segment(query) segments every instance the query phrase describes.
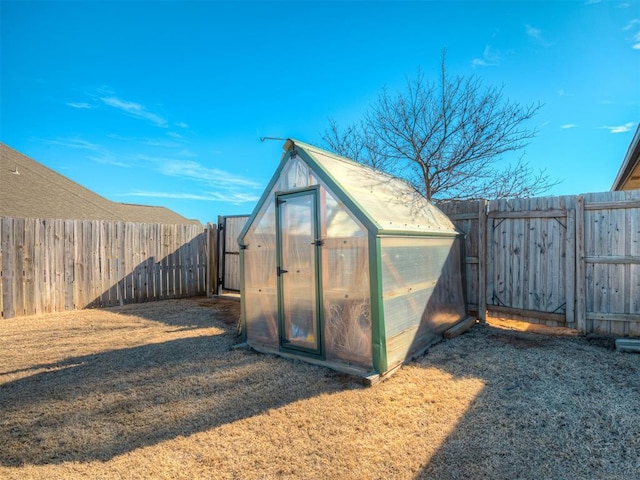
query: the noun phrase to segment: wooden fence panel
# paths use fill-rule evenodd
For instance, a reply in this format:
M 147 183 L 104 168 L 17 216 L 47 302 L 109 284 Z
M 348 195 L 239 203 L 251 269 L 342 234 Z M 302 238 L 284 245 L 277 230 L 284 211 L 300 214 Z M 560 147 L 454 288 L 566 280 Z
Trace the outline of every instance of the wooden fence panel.
M 571 327 L 582 333 L 594 332 L 619 336 L 640 336 L 640 191 L 598 193 L 575 196 L 490 201 L 485 213 L 479 212 L 478 225 L 486 218 L 486 227 L 476 234 L 472 212 L 477 202 L 439 205 L 467 235 L 467 265 L 486 262 L 486 283 L 482 284 L 482 277 L 468 281 L 468 291 L 475 295 L 475 284 L 486 296 L 489 310 L 495 314 L 516 316 L 532 322 Z M 483 231 L 487 242 L 485 257 L 475 258 L 475 251 L 481 251 Z
M 2 286 L 2 311 L 4 316 L 9 318 L 15 316 L 14 301 L 14 294 L 15 290 L 12 286 L 14 271 L 13 260 L 15 256 L 15 251 L 13 241 L 13 218 L 0 218 L 0 267 L 2 270 L 1 280 Z
M 3 220 L 5 219 L 0 218 L 0 271 L 3 271 L 3 254 L 4 250 L 3 239 Z M 2 276 L 0 276 L 0 312 L 4 312 L 4 288 L 3 286 L 4 282 Z
M 207 294 L 213 295 L 218 294 L 219 286 L 219 278 L 220 260 L 218 243 L 219 235 L 217 223 L 208 223 L 207 228 L 207 237 L 206 241 L 207 245 L 208 265 L 206 273 L 207 275 Z
M 222 272 L 221 285 L 224 290 L 240 290 L 240 274 L 239 247 L 237 240 L 249 216 L 243 215 L 239 216 L 228 216 L 220 217 L 220 229 L 219 231 L 223 238 L 219 246 L 221 250 L 221 262 Z
M 584 250 L 582 261 L 585 272 L 584 287 L 585 291 L 584 308 L 586 331 L 619 336 L 640 336 L 640 191 L 587 194 L 583 196 Z
M 573 296 L 568 294 L 568 286 L 574 288 L 573 280 L 575 268 L 573 261 L 574 255 L 568 253 L 575 248 L 575 226 L 569 226 L 569 218 L 575 218 L 569 211 L 575 207 L 573 197 L 544 197 L 544 198 L 500 200 L 489 202 L 487 232 L 488 241 L 487 302 L 489 310 L 506 314 L 513 313 L 548 325 L 575 326 Z
M 9 218 L 0 218 L 0 313 L 3 318 L 91 307 L 102 307 L 120 304 L 206 294 L 205 275 L 207 266 L 206 235 L 202 226 L 196 225 L 166 225 L 97 221 Z
M 14 309 L 16 315 L 25 315 L 25 310 L 24 305 L 25 301 L 24 296 L 25 291 L 24 278 L 24 272 L 25 268 L 24 263 L 24 254 L 25 247 L 24 242 L 25 224 L 24 219 L 14 219 L 13 241 L 13 245 L 16 251 L 14 259 L 14 272 L 13 272 L 18 289 L 16 291 L 14 297 Z
M 52 231 L 53 235 L 53 247 L 51 250 L 53 257 L 54 263 L 52 267 L 53 277 L 53 284 L 54 298 L 53 311 L 64 311 L 64 237 L 64 220 L 55 220 L 53 223 L 53 227 Z
M 475 312 L 483 322 L 486 317 L 485 277 L 486 259 L 485 251 L 486 247 L 485 241 L 486 227 L 486 200 L 475 200 L 463 202 L 450 202 L 439 204 L 438 207 L 449 216 L 458 229 L 465 233 L 464 249 L 465 253 L 465 276 L 467 307 L 470 312 Z

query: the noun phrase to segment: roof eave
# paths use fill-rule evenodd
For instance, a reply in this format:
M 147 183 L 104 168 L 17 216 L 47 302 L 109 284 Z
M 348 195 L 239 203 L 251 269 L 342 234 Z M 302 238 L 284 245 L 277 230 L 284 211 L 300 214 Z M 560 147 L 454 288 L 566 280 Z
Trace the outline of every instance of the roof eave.
M 628 180 L 634 170 L 640 162 L 640 124 L 639 124 L 626 154 L 623 162 L 613 184 L 611 189 L 612 191 L 621 190 L 623 186 Z

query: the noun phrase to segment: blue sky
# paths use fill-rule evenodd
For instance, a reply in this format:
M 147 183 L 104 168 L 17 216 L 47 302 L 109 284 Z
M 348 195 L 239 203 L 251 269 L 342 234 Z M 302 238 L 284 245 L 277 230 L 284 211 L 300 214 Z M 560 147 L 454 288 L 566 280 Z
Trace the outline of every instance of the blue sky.
M 640 0 L 546 2 L 542 1 L 404 2 L 278 2 L 24 1 L 0 1 L 1 141 L 113 201 L 166 206 L 189 218 L 214 222 L 219 214 L 250 213 L 279 162 L 283 142 L 259 142 L 260 136 L 291 137 L 322 146 L 321 135 L 331 116 L 343 125 L 356 120 L 384 86 L 396 91 L 419 66 L 429 79 L 437 75 L 442 48 L 447 48 L 447 63 L 451 74 L 478 75 L 486 85 L 503 86 L 505 98 L 525 104 L 540 102 L 545 105 L 529 126 L 539 128 L 539 133 L 526 149 L 524 160 L 563 181 L 548 194 L 571 194 L 609 190 L 640 119 Z

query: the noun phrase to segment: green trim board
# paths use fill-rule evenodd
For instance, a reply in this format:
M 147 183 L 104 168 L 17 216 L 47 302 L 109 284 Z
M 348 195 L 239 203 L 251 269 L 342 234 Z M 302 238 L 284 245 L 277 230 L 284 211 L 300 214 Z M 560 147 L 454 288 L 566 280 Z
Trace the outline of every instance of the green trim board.
M 396 182 L 408 191 L 412 188 L 403 181 L 346 158 L 293 139 L 288 139 L 284 145 L 285 152 L 283 154 L 279 165 L 240 234 L 239 241 L 243 239 L 277 181 L 278 181 L 285 166 L 294 154 L 302 159 L 313 172 L 368 230 L 380 235 L 410 235 L 427 236 L 432 235 L 453 236 L 461 233 L 445 215 L 429 202 L 420 202 L 433 208 L 449 221 L 450 227 L 441 231 L 429 229 L 426 225 L 424 230 L 416 230 L 416 225 L 406 229 L 398 228 L 384 229 L 368 211 L 365 205 L 361 204 L 354 196 L 349 193 L 345 185 L 330 172 L 326 169 L 322 162 L 316 158 L 315 153 L 360 169 L 364 172 L 372 172 L 387 180 Z
M 241 294 L 240 296 L 241 314 L 240 320 L 241 324 L 241 336 L 242 342 L 247 342 L 246 317 L 246 299 L 245 295 Z M 240 248 L 240 284 L 241 292 L 245 292 L 245 277 L 244 273 L 245 269 L 245 257 L 244 250 Z
M 384 230 L 403 233 L 423 235 L 428 233 L 439 234 L 449 234 L 460 233 L 451 220 L 433 204 L 422 197 L 404 180 L 315 147 L 290 139 L 286 145 L 289 151 L 295 151 L 312 169 L 320 180 L 327 184 L 349 208 L 354 216 L 370 230 L 375 230 L 379 234 Z
M 379 237 L 373 233 L 369 233 L 368 239 L 369 267 L 371 321 L 372 335 L 372 359 L 374 371 L 380 374 L 386 372 L 388 365 L 386 347 L 386 334 L 384 318 L 382 274 L 381 246 Z
M 277 199 L 293 198 L 313 192 L 314 230 L 316 240 L 322 235 L 323 213 L 320 205 L 321 191 L 328 191 L 367 232 L 369 286 L 369 303 L 371 322 L 371 365 L 375 374 L 386 375 L 389 371 L 389 358 L 387 350 L 386 321 L 394 321 L 392 313 L 385 318 L 383 295 L 383 271 L 382 244 L 385 238 L 460 238 L 464 236 L 439 209 L 428 202 L 407 196 L 409 184 L 388 180 L 389 176 L 347 159 L 295 140 L 287 140 L 284 152 L 277 168 L 238 237 L 241 246 L 258 223 L 263 221 L 267 211 L 269 223 L 275 221 L 276 231 L 276 246 L 275 257 L 269 256 L 279 268 L 283 268 L 281 231 L 282 227 Z M 283 345 L 283 281 L 280 276 L 276 279 L 277 289 L 277 318 L 277 334 L 279 338 L 273 338 L 280 352 L 307 358 L 319 362 L 325 361 L 325 343 L 331 340 L 325 336 L 324 312 L 323 271 L 324 246 L 314 248 L 315 256 L 316 324 L 317 350 L 309 351 L 307 347 L 316 346 L 312 341 Z M 251 302 L 253 297 L 245 297 L 246 287 L 245 269 L 249 268 L 245 251 L 240 249 L 241 271 L 243 339 L 252 344 L 251 336 L 247 336 L 246 301 Z M 305 185 L 309 186 L 287 189 L 288 185 Z M 303 182 L 302 170 L 308 175 L 308 180 Z M 361 168 L 364 181 L 360 183 L 360 172 Z M 397 216 L 392 208 L 398 204 Z
M 280 349 L 284 351 L 293 351 L 297 353 L 324 359 L 323 331 L 324 327 L 322 312 L 322 297 L 321 245 L 316 243 L 319 238 L 320 229 L 319 202 L 319 186 L 315 185 L 307 188 L 297 189 L 287 192 L 279 192 L 275 194 L 276 212 L 276 262 L 278 270 L 277 282 L 278 290 L 278 332 Z M 311 348 L 296 344 L 286 338 L 285 314 L 286 316 L 285 300 L 284 275 L 287 275 L 286 270 L 282 270 L 283 267 L 290 267 L 284 263 L 283 254 L 283 229 L 282 206 L 293 199 L 311 196 L 311 228 L 313 240 L 313 276 L 312 280 L 315 292 L 314 302 L 315 316 L 315 342 L 316 348 Z
M 325 170 L 321 163 L 317 161 L 314 157 L 304 150 L 297 151 L 298 154 L 319 178 L 326 184 L 329 189 L 354 215 L 368 230 L 377 232 L 381 227 L 367 214 L 365 209 L 350 195 L 344 189 L 341 185 L 329 172 Z
M 460 232 L 457 233 L 453 232 L 427 232 L 411 231 L 389 230 L 383 230 L 378 231 L 378 236 L 391 237 L 434 237 L 447 238 L 460 237 L 464 237 L 464 233 Z
M 342 156 L 334 153 L 323 150 L 313 145 L 297 140 L 298 139 L 288 138 L 283 146 L 283 150 L 287 152 L 295 148 L 295 146 L 299 146 L 306 150 L 313 150 L 321 152 L 331 155 L 331 156 L 351 164 L 355 166 L 363 167 L 363 164 L 358 163 L 347 157 Z
M 282 172 L 290 156 L 284 153 L 277 168 L 264 191 L 246 222 L 238 237 L 238 241 L 242 246 L 244 238 L 251 227 L 265 202 L 269 197 L 271 191 L 279 179 Z

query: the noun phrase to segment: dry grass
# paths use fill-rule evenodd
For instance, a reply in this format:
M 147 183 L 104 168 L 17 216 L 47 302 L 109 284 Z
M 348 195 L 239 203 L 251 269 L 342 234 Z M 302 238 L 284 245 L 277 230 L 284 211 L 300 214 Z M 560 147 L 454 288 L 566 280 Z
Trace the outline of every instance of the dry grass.
M 489 325 L 475 327 L 460 337 L 435 345 L 428 354 L 373 388 L 364 388 L 349 377 L 308 364 L 232 349 L 238 302 L 191 299 L 7 320 L 0 323 L 0 478 L 214 478 L 218 479 L 323 478 L 357 479 L 470 478 L 637 478 L 640 467 L 640 355 L 615 353 L 607 340 L 535 333 Z

